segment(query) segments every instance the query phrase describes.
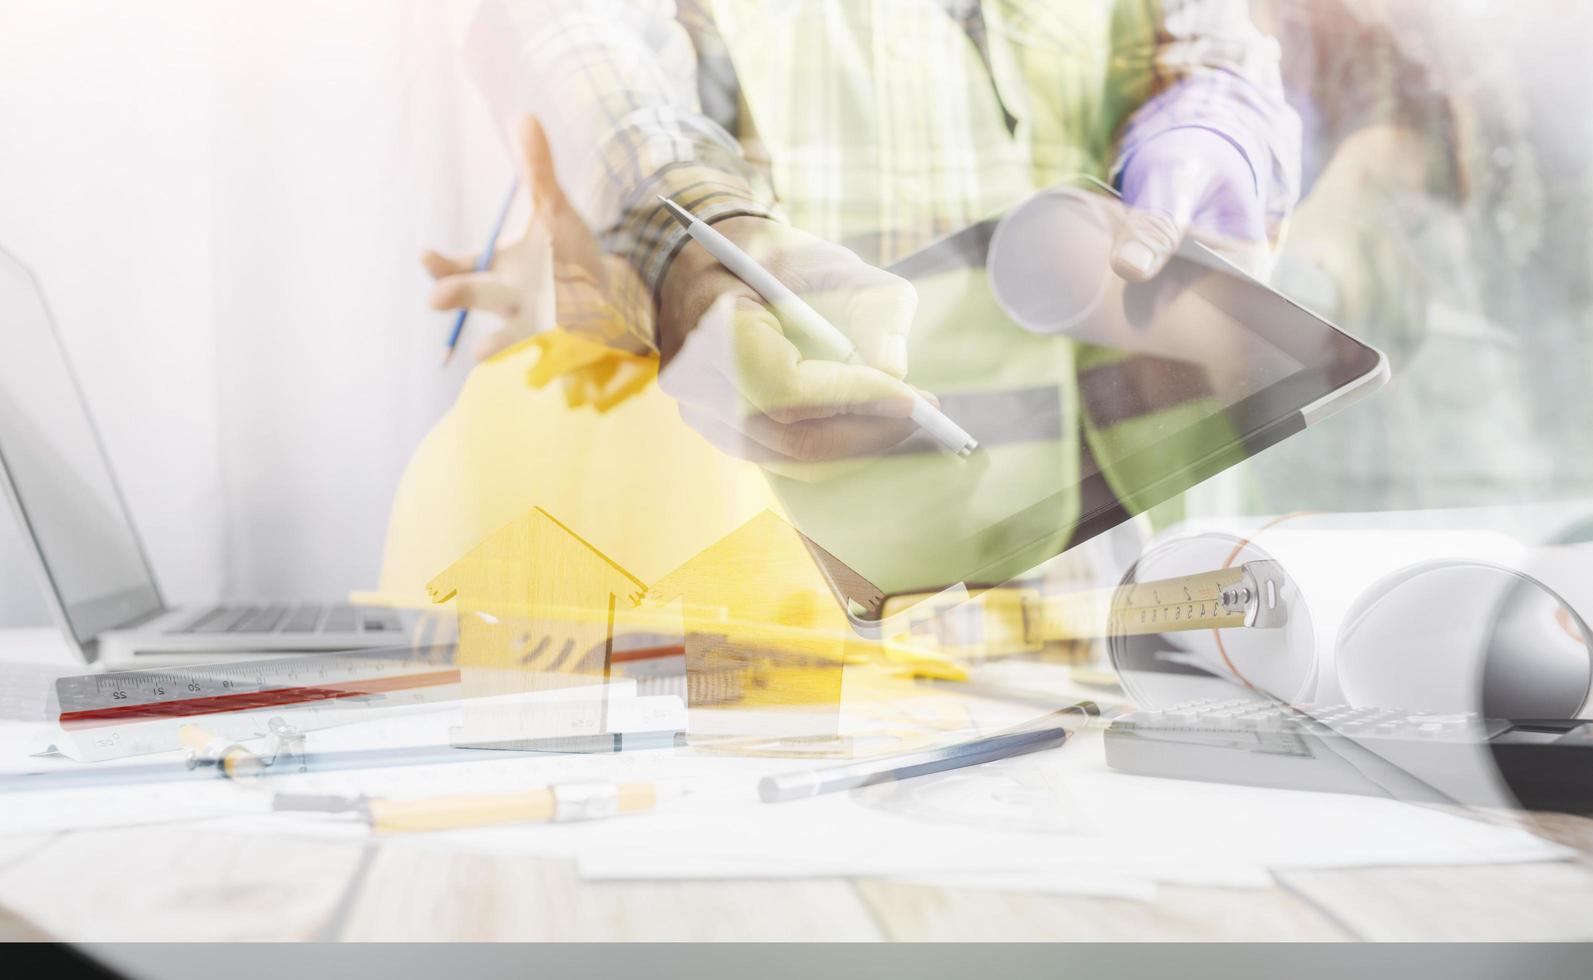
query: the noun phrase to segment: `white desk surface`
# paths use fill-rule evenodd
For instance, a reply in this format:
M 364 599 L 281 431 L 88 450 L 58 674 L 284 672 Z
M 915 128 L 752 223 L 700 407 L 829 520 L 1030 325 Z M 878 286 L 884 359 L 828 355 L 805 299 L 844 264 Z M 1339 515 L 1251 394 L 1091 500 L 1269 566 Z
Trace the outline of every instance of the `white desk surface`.
M 0 836 L 0 939 L 52 936 L 69 940 L 600 939 L 1593 939 L 1593 823 L 1593 818 L 1542 814 L 1531 819 L 1537 832 L 1583 853 L 1577 860 L 1498 865 L 1282 872 L 1270 889 L 1234 890 L 1163 885 L 1152 901 L 919 886 L 872 879 L 584 882 L 570 860 L 466 853 L 393 846 L 375 838 L 342 841 L 249 837 L 182 824 Z M 38 660 L 61 649 L 51 630 L 0 632 L 0 658 Z

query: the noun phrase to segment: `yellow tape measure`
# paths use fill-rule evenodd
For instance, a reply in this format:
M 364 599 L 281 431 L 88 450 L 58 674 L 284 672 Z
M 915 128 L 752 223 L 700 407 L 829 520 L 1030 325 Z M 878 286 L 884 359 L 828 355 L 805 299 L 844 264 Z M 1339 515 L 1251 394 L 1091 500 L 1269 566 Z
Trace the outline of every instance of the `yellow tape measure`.
M 1027 605 L 1027 632 L 1031 641 L 1042 641 L 1151 634 L 1178 631 L 1240 627 L 1277 629 L 1288 621 L 1283 595 L 1284 576 L 1277 561 L 1260 560 L 1233 567 L 1147 582 L 1130 583 L 1112 589 L 1038 598 Z
M 1223 628 L 1278 628 L 1287 624 L 1285 577 L 1277 561 L 1260 560 L 1208 572 L 1059 595 L 1044 595 L 1034 586 L 1004 586 L 983 591 L 977 601 L 946 605 L 929 596 L 903 595 L 887 601 L 886 614 L 891 615 L 891 602 L 902 603 L 903 626 L 886 644 L 906 650 L 932 650 L 954 659 L 979 660 L 987 657 L 1038 654 L 1049 645 L 1069 645 L 1111 637 Z

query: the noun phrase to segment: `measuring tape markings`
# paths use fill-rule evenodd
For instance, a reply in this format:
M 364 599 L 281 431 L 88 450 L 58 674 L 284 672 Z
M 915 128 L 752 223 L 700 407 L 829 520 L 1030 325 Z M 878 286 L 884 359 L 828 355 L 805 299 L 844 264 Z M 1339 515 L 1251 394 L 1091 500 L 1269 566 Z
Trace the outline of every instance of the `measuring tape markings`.
M 1180 631 L 1245 627 L 1270 628 L 1282 625 L 1286 613 L 1280 601 L 1281 572 L 1273 561 L 1256 561 L 1208 572 L 1037 599 L 1029 639 L 1038 641 L 1144 635 Z

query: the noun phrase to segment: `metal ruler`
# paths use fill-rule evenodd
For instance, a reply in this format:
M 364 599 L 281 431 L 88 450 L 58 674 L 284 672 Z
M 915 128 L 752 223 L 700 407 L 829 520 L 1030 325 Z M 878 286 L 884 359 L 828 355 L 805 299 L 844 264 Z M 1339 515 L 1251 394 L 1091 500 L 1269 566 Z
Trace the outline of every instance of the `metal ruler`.
M 458 697 L 460 676 L 449 647 L 402 648 L 182 667 L 170 667 L 85 674 L 59 678 L 54 688 L 62 737 L 55 748 L 76 760 L 91 761 L 173 750 L 183 746 L 179 734 L 184 726 L 197 724 L 217 738 L 242 739 L 266 734 L 270 720 L 279 717 L 299 731 L 352 721 L 361 710 L 429 703 Z

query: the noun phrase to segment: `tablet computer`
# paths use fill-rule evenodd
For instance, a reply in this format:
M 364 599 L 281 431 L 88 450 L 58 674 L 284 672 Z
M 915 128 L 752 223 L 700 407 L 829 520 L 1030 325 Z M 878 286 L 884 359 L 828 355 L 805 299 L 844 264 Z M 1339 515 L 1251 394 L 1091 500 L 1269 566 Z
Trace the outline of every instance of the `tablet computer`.
M 909 345 L 909 382 L 938 396 L 943 411 L 977 439 L 980 447 L 966 460 L 944 451 L 922 432 L 877 457 L 805 464 L 768 475 L 791 523 L 808 538 L 834 592 L 858 629 L 877 630 L 887 598 L 935 594 L 961 586 L 974 593 L 1024 574 L 1051 557 L 1281 441 L 1378 387 L 1389 376 L 1385 356 L 1190 241 L 1154 279 L 1130 285 L 1109 271 L 1109 254 L 1122 205 L 1104 194 L 1065 187 L 1041 192 L 1011 211 L 962 230 L 890 266 L 915 286 L 919 301 Z

